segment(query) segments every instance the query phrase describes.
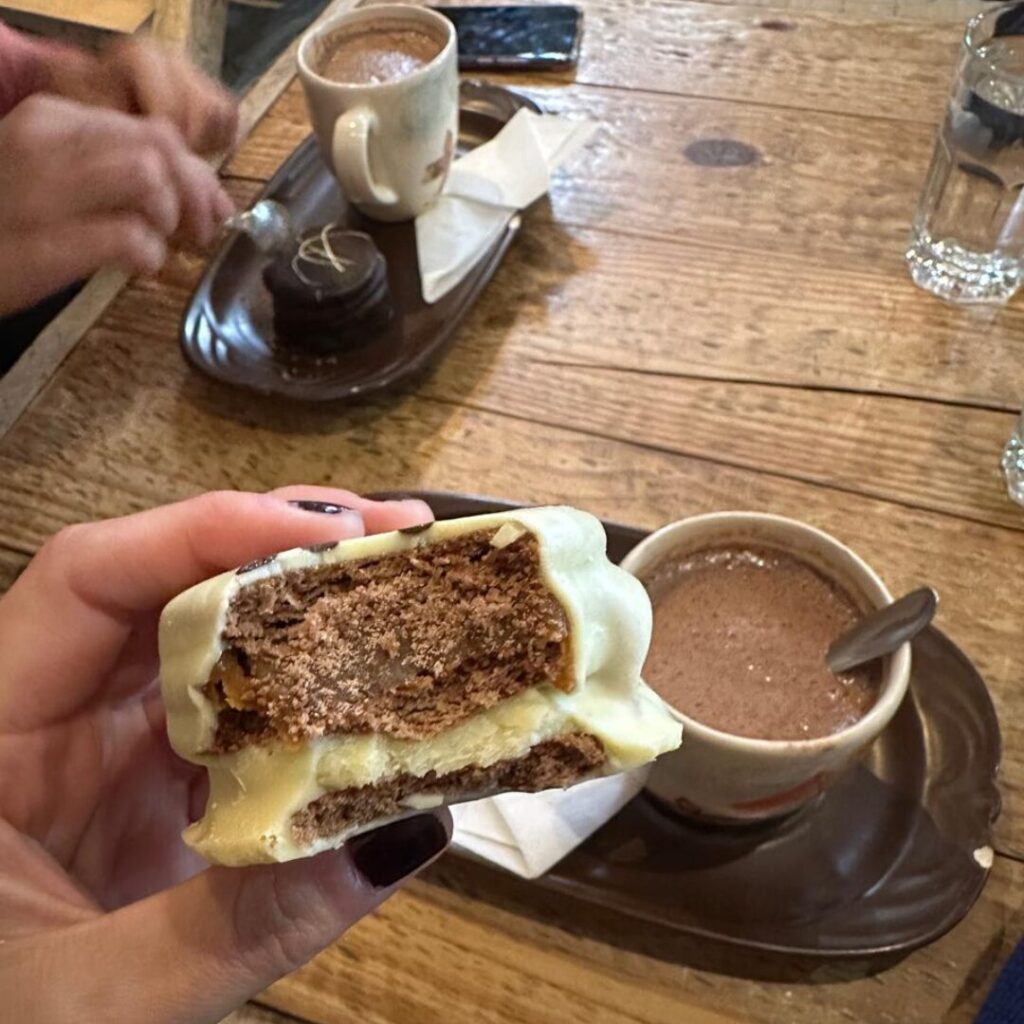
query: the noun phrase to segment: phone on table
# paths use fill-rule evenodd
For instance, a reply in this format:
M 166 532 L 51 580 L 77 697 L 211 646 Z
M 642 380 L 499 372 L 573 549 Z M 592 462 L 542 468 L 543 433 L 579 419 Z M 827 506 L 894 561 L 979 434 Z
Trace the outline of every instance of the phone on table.
M 434 9 L 452 21 L 457 29 L 459 65 L 460 69 L 552 69 L 573 67 L 577 63 L 582 29 L 582 10 L 571 5 L 514 5 L 510 6 L 438 6 Z

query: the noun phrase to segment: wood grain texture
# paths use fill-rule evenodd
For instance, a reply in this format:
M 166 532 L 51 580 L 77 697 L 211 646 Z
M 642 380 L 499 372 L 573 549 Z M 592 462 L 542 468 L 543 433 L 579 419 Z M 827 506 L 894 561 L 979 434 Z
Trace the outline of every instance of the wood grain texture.
M 555 358 L 670 373 L 881 391 L 1014 409 L 1019 402 L 1019 350 L 1024 331 L 1024 307 L 1017 303 L 995 311 L 966 310 L 943 304 L 913 286 L 901 258 L 909 220 L 930 147 L 930 132 L 920 132 L 913 147 L 890 136 L 885 142 L 853 122 L 799 133 L 790 113 L 759 115 L 735 104 L 710 104 L 744 126 L 706 126 L 699 102 L 615 92 L 532 90 L 543 106 L 575 116 L 599 116 L 600 135 L 566 172 L 557 175 L 549 202 L 533 207 L 500 280 L 522 277 L 523 285 L 502 295 L 519 335 L 524 329 Z M 291 87 L 229 166 L 229 172 L 259 178 L 269 175 L 309 132 L 300 91 Z M 684 142 L 718 134 L 744 139 L 769 156 L 755 168 L 697 168 L 683 157 Z M 648 138 L 638 126 L 657 126 Z
M 519 1024 L 524 1021 L 548 1024 L 717 1024 L 726 1020 L 796 1024 L 924 1024 L 969 1022 L 1014 944 L 1023 923 L 1024 864 L 999 859 L 979 906 L 945 938 L 875 975 L 880 966 L 848 962 L 832 964 L 742 953 L 743 977 L 731 977 L 739 961 L 735 952 L 554 896 L 531 891 L 528 884 L 491 878 L 469 898 L 436 886 L 414 883 L 318 958 L 261 996 L 261 1000 L 320 1024 L 415 1021 L 419 1024 Z
M 303 1024 L 299 1019 L 289 1015 L 285 1015 L 271 1008 L 250 1003 L 238 1009 L 222 1020 L 219 1024 Z
M 825 12 L 856 15 L 862 18 L 872 18 L 884 24 L 893 19 L 925 22 L 946 23 L 959 26 L 979 12 L 978 0 L 748 0 L 742 5 L 748 7 L 767 8 L 775 12 L 783 11 L 806 12 Z M 704 3 L 735 7 L 735 0 L 703 0 Z
M 544 208 L 533 208 L 466 334 L 497 360 L 501 355 L 689 378 L 759 383 L 912 397 L 1014 411 L 1020 405 L 1019 356 L 1024 330 L 1024 307 L 1017 303 L 994 312 L 966 311 L 939 302 L 915 288 L 903 272 L 847 271 L 840 277 L 811 257 L 743 253 L 704 245 L 695 237 L 670 240 L 632 237 L 600 229 L 580 229 L 550 220 Z
M 1024 531 L 1024 513 L 1008 500 L 998 457 L 1015 421 L 1012 414 L 900 398 L 773 384 L 710 380 L 633 369 L 572 364 L 557 350 L 534 355 L 528 345 L 502 345 L 501 332 L 487 329 L 488 302 L 465 340 L 421 391 L 426 395 L 554 425 L 760 472 L 818 483 L 849 493 L 862 494 Z M 592 331 L 600 328 L 598 317 L 578 326 Z
M 0 17 L 5 17 L 9 11 L 120 33 L 131 34 L 138 30 L 152 14 L 154 9 L 154 0 L 90 0 L 86 3 L 76 0 L 8 0 L 0 6 Z
M 907 21 L 890 17 L 881 28 L 878 19 L 851 6 L 848 13 L 833 13 L 821 8 L 790 9 L 782 15 L 765 7 L 682 2 L 678 0 L 590 0 L 585 4 L 586 24 L 575 81 L 589 85 L 618 86 L 698 97 L 728 98 L 763 106 L 787 107 L 805 111 L 805 120 L 815 120 L 822 111 L 934 123 L 941 107 L 936 103 L 950 82 L 962 28 L 947 22 Z
M 584 0 L 584 33 L 576 72 L 533 75 L 534 79 L 603 87 L 612 86 L 693 97 L 731 98 L 760 106 L 796 108 L 813 120 L 821 111 L 934 123 L 941 109 L 941 96 L 950 82 L 964 18 L 903 17 L 890 10 L 881 28 L 878 16 L 851 2 L 841 11 L 836 0 L 817 4 L 803 0 L 773 9 L 772 3 L 711 3 L 687 0 Z M 523 82 L 524 75 L 519 71 L 498 78 L 512 87 Z
M 88 329 L 93 325 L 128 280 L 124 274 L 115 270 L 103 270 L 93 276 L 85 286 L 65 308 L 42 330 L 28 350 L 20 357 L 11 370 L 0 378 L 0 438 L 9 429 L 56 370 L 59 365 Z
M 994 870 L 978 905 L 948 936 L 894 964 L 814 963 L 720 948 L 544 894 L 517 880 L 439 867 L 433 884 L 418 884 L 261 999 L 300 1020 L 370 1024 L 660 1024 L 788 1021 L 794 1024 L 968 1024 L 1024 926 L 1024 718 L 1019 711 L 1019 568 L 1024 562 L 1022 519 L 1002 497 L 994 462 L 1017 401 L 1024 319 L 1019 302 L 985 319 L 946 307 L 912 288 L 901 263 L 903 243 L 951 67 L 958 0 L 833 0 L 735 4 L 589 1 L 581 85 L 564 76 L 519 77 L 549 109 L 602 122 L 598 140 L 554 184 L 550 201 L 528 212 L 522 234 L 445 364 L 418 391 L 346 410 L 261 402 L 213 384 L 187 370 L 177 350 L 177 323 L 202 265 L 178 254 L 155 281 L 136 281 L 119 294 L 0 444 L 0 587 L 7 585 L 46 536 L 68 522 L 120 514 L 220 486 L 265 489 L 288 482 L 340 483 L 362 490 L 421 487 L 490 493 L 536 503 L 570 501 L 607 517 L 651 527 L 682 515 L 731 507 L 766 509 L 808 520 L 847 540 L 899 591 L 928 580 L 944 593 L 940 624 L 980 666 L 1001 716 L 1005 751 Z M 232 194 L 245 203 L 307 132 L 300 94 L 293 86 L 275 106 L 230 165 Z M 284 58 L 258 88 L 270 103 L 291 73 Z M 266 1009 L 245 1007 L 231 1024 L 279 1024 Z
M 596 138 L 569 168 L 556 174 L 550 194 L 551 217 L 562 223 L 611 230 L 631 236 L 660 237 L 698 244 L 704 249 L 732 251 L 749 272 L 782 255 L 816 262 L 819 275 L 830 273 L 837 287 L 852 273 L 871 271 L 906 280 L 903 255 L 913 209 L 931 155 L 933 126 L 823 114 L 810 118 L 797 111 L 760 108 L 735 101 L 649 94 L 617 89 L 520 87 L 549 112 L 596 121 L 600 127 Z M 266 180 L 310 131 L 300 88 L 293 84 L 226 167 L 227 173 Z M 691 145 L 718 139 L 734 140 L 757 151 L 753 164 L 710 168 L 686 157 Z M 791 280 L 784 295 L 796 289 Z
M 182 49 L 197 66 L 213 77 L 219 76 L 222 60 L 227 18 L 228 0 L 155 0 L 152 31 L 155 37 Z
M 569 501 L 611 518 L 650 527 L 690 513 L 737 507 L 771 510 L 811 521 L 847 541 L 878 569 L 896 592 L 929 582 L 944 595 L 941 623 L 977 662 L 993 691 L 1005 732 L 1004 813 L 999 823 L 998 848 L 1024 856 L 1024 719 L 1013 711 L 1018 678 L 1019 566 L 1024 563 L 1024 532 L 939 514 L 782 475 L 727 464 L 719 458 L 679 453 L 615 437 L 531 420 L 528 408 L 499 414 L 472 409 L 474 370 L 461 375 L 468 394 L 459 402 L 403 397 L 350 410 L 259 403 L 197 377 L 183 365 L 167 325 L 142 318 L 142 306 L 176 321 L 180 306 L 171 287 L 133 285 L 80 345 L 34 415 L 23 417 L 0 448 L 0 473 L 7 484 L 0 498 L 0 544 L 27 553 L 67 522 L 116 515 L 215 487 L 266 489 L 286 482 L 341 483 L 362 490 L 421 487 L 489 493 L 540 503 Z M 679 426 L 677 448 L 685 447 L 687 423 Z M 169 269 L 187 276 L 188 266 Z M 549 404 L 569 404 L 555 395 Z

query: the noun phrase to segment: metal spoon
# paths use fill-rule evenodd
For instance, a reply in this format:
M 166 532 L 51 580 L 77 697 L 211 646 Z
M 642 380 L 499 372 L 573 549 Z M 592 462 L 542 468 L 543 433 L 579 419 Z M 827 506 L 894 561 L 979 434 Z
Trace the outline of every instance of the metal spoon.
M 285 251 L 296 246 L 297 235 L 290 213 L 283 205 L 272 199 L 264 199 L 256 203 L 249 209 L 233 215 L 224 222 L 225 228 L 246 233 L 261 251 L 268 254 L 278 251 Z
M 931 621 L 935 614 L 939 598 L 934 589 L 924 587 L 910 593 L 887 606 L 867 615 L 831 645 L 826 654 L 826 662 L 832 673 L 840 673 L 891 652 L 923 630 Z

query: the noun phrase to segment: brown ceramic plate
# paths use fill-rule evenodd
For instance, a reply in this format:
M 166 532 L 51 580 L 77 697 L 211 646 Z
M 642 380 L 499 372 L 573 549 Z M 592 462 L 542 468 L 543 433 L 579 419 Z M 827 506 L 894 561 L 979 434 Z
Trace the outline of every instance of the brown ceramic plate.
M 980 893 L 986 878 L 992 826 L 1001 808 L 995 781 L 1001 747 L 999 725 L 985 684 L 966 656 L 942 633 L 932 628 L 914 642 L 912 678 L 907 700 L 861 764 L 801 813 L 767 824 L 737 828 L 706 827 L 690 823 L 644 792 L 535 884 L 639 918 L 710 938 L 778 952 L 832 956 L 865 956 L 906 951 L 937 939 L 965 915 Z M 423 491 L 439 519 L 516 508 L 505 501 Z M 619 562 L 647 531 L 608 522 L 609 556 Z M 658 762 L 658 773 L 673 771 L 673 754 Z
M 223 382 L 263 394 L 307 401 L 351 400 L 412 383 L 441 356 L 454 339 L 456 331 L 500 263 L 519 226 L 516 217 L 461 283 L 435 304 L 429 305 L 422 300 L 413 223 L 384 224 L 368 220 L 349 207 L 311 136 L 298 147 L 268 183 L 260 198 L 273 198 L 287 206 L 298 230 L 334 221 L 371 234 L 387 260 L 389 282 L 397 314 L 388 330 L 372 342 L 330 359 L 280 358 L 272 350 L 271 300 L 260 276 L 266 259 L 245 236 L 235 235 L 227 239 L 213 258 L 190 301 L 182 324 L 181 343 L 185 358 L 200 371 Z M 532 101 L 500 87 L 465 81 L 461 84 L 460 151 L 471 149 L 492 138 L 520 108 L 538 109 Z

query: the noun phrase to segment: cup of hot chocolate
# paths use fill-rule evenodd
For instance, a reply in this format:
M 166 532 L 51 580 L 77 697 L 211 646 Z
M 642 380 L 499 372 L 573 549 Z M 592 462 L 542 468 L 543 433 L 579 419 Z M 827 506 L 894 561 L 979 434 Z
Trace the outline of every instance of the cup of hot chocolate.
M 825 664 L 826 648 L 865 613 L 893 602 L 888 588 L 866 562 L 837 539 L 809 525 L 775 515 L 747 512 L 725 512 L 693 517 L 667 525 L 641 542 L 621 563 L 646 585 L 654 608 L 654 629 L 644 675 L 685 727 L 682 747 L 659 761 L 649 777 L 647 789 L 688 816 L 728 823 L 757 821 L 787 814 L 814 798 L 849 768 L 892 719 L 905 695 L 910 678 L 910 644 L 905 644 L 890 656 L 836 677 Z
M 452 22 L 428 8 L 397 4 L 363 7 L 328 20 L 305 35 L 298 49 L 298 68 L 317 142 L 348 200 L 368 216 L 385 221 L 405 220 L 420 214 L 440 193 L 455 151 L 458 134 L 458 85 L 456 33 Z

